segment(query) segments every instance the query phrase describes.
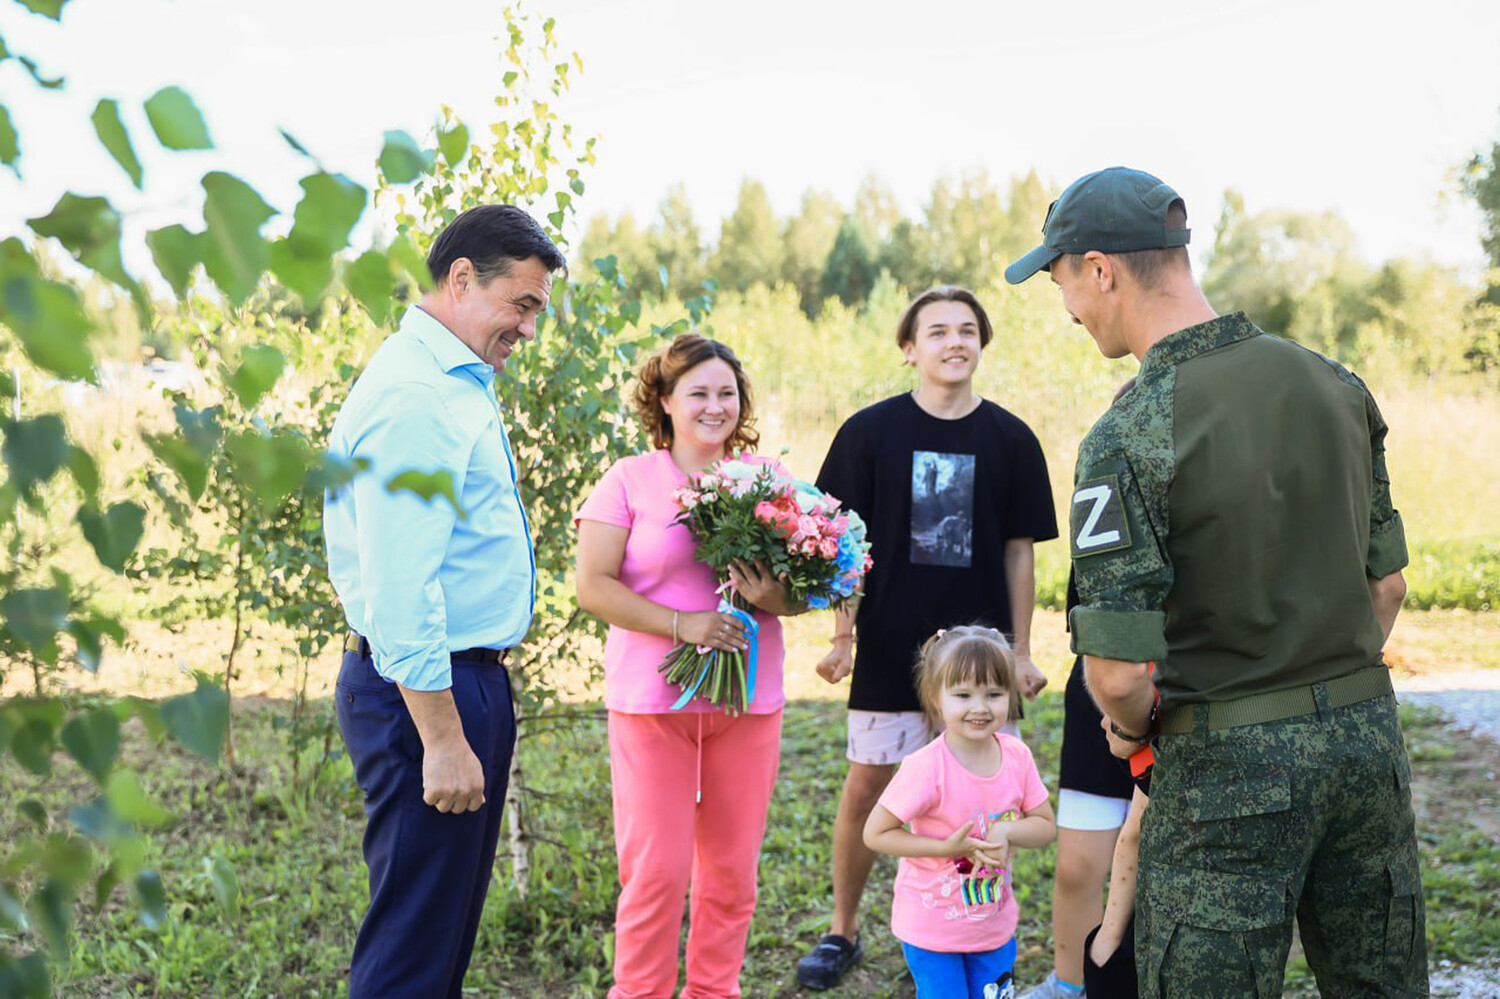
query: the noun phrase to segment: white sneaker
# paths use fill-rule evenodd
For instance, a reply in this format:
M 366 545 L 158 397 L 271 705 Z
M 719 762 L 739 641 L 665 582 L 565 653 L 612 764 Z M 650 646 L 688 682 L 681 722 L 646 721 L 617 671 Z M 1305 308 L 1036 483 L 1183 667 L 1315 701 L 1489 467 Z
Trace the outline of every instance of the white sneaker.
M 1032 989 L 1022 994 L 1018 999 L 1085 999 L 1085 992 L 1081 990 L 1075 993 L 1063 989 L 1057 980 L 1055 972 L 1049 974 L 1044 982 Z

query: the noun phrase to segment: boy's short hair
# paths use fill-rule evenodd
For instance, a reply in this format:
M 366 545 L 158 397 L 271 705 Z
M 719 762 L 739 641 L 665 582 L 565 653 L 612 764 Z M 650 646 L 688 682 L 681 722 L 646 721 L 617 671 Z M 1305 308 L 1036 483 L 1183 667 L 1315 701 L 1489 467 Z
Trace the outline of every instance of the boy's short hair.
M 989 344 L 993 335 L 992 325 L 986 311 L 972 292 L 965 288 L 953 285 L 943 285 L 931 288 L 920 295 L 909 304 L 898 323 L 896 334 L 897 347 L 902 347 L 914 340 L 918 315 L 925 306 L 937 302 L 958 302 L 969 306 L 979 327 L 981 349 Z
M 994 684 L 1005 690 L 1009 697 L 1009 721 L 1020 718 L 1020 693 L 1015 668 L 1014 653 L 1004 635 L 995 629 L 979 625 L 967 625 L 939 631 L 924 643 L 918 653 L 916 665 L 916 688 L 923 709 L 934 727 L 942 720 L 938 708 L 941 692 L 946 687 L 968 682 L 984 685 Z

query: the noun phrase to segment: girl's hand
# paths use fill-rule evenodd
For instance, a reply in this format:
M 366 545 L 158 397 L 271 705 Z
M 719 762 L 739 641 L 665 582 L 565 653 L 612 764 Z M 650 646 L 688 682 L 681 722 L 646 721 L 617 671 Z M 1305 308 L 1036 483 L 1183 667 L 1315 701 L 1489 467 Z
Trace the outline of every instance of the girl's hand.
M 1008 867 L 1011 850 L 1008 823 L 1000 822 L 991 826 L 986 838 L 975 851 L 973 859 L 976 864 L 997 869 Z
M 971 839 L 968 835 L 974 824 L 972 820 L 957 828 L 947 837 L 941 841 L 944 856 L 956 858 L 970 856 L 974 844 L 982 841 Z
M 749 644 L 743 623 L 733 615 L 711 611 L 703 612 L 680 613 L 678 624 L 678 635 L 681 640 L 692 644 L 724 651 L 739 652 L 748 650 Z
M 729 568 L 730 578 L 739 594 L 752 605 L 771 614 L 782 616 L 795 613 L 790 604 L 788 593 L 782 579 L 774 576 L 766 565 L 758 559 L 751 564 L 739 559 L 732 562 Z

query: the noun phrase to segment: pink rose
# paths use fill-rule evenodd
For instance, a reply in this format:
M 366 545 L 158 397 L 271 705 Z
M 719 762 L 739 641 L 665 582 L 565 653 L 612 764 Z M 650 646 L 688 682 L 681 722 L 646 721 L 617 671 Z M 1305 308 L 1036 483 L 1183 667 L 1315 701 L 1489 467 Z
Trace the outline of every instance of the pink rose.
M 836 558 L 838 553 L 838 543 L 836 538 L 828 537 L 823 537 L 818 545 L 819 554 L 825 559 L 831 560 Z
M 798 518 L 797 523 L 798 531 L 802 534 L 809 537 L 817 537 L 820 533 L 820 527 L 818 519 L 810 515 L 803 515 Z

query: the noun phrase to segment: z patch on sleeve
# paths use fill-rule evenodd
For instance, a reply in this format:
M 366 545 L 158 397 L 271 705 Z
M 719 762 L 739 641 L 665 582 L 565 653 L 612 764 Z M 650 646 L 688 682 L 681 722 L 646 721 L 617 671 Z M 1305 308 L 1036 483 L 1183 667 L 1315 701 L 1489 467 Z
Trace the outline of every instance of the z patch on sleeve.
M 1120 493 L 1119 477 L 1115 475 L 1107 475 L 1081 483 L 1073 495 L 1070 517 L 1072 554 L 1074 558 L 1131 548 L 1132 543 L 1128 522 Z

